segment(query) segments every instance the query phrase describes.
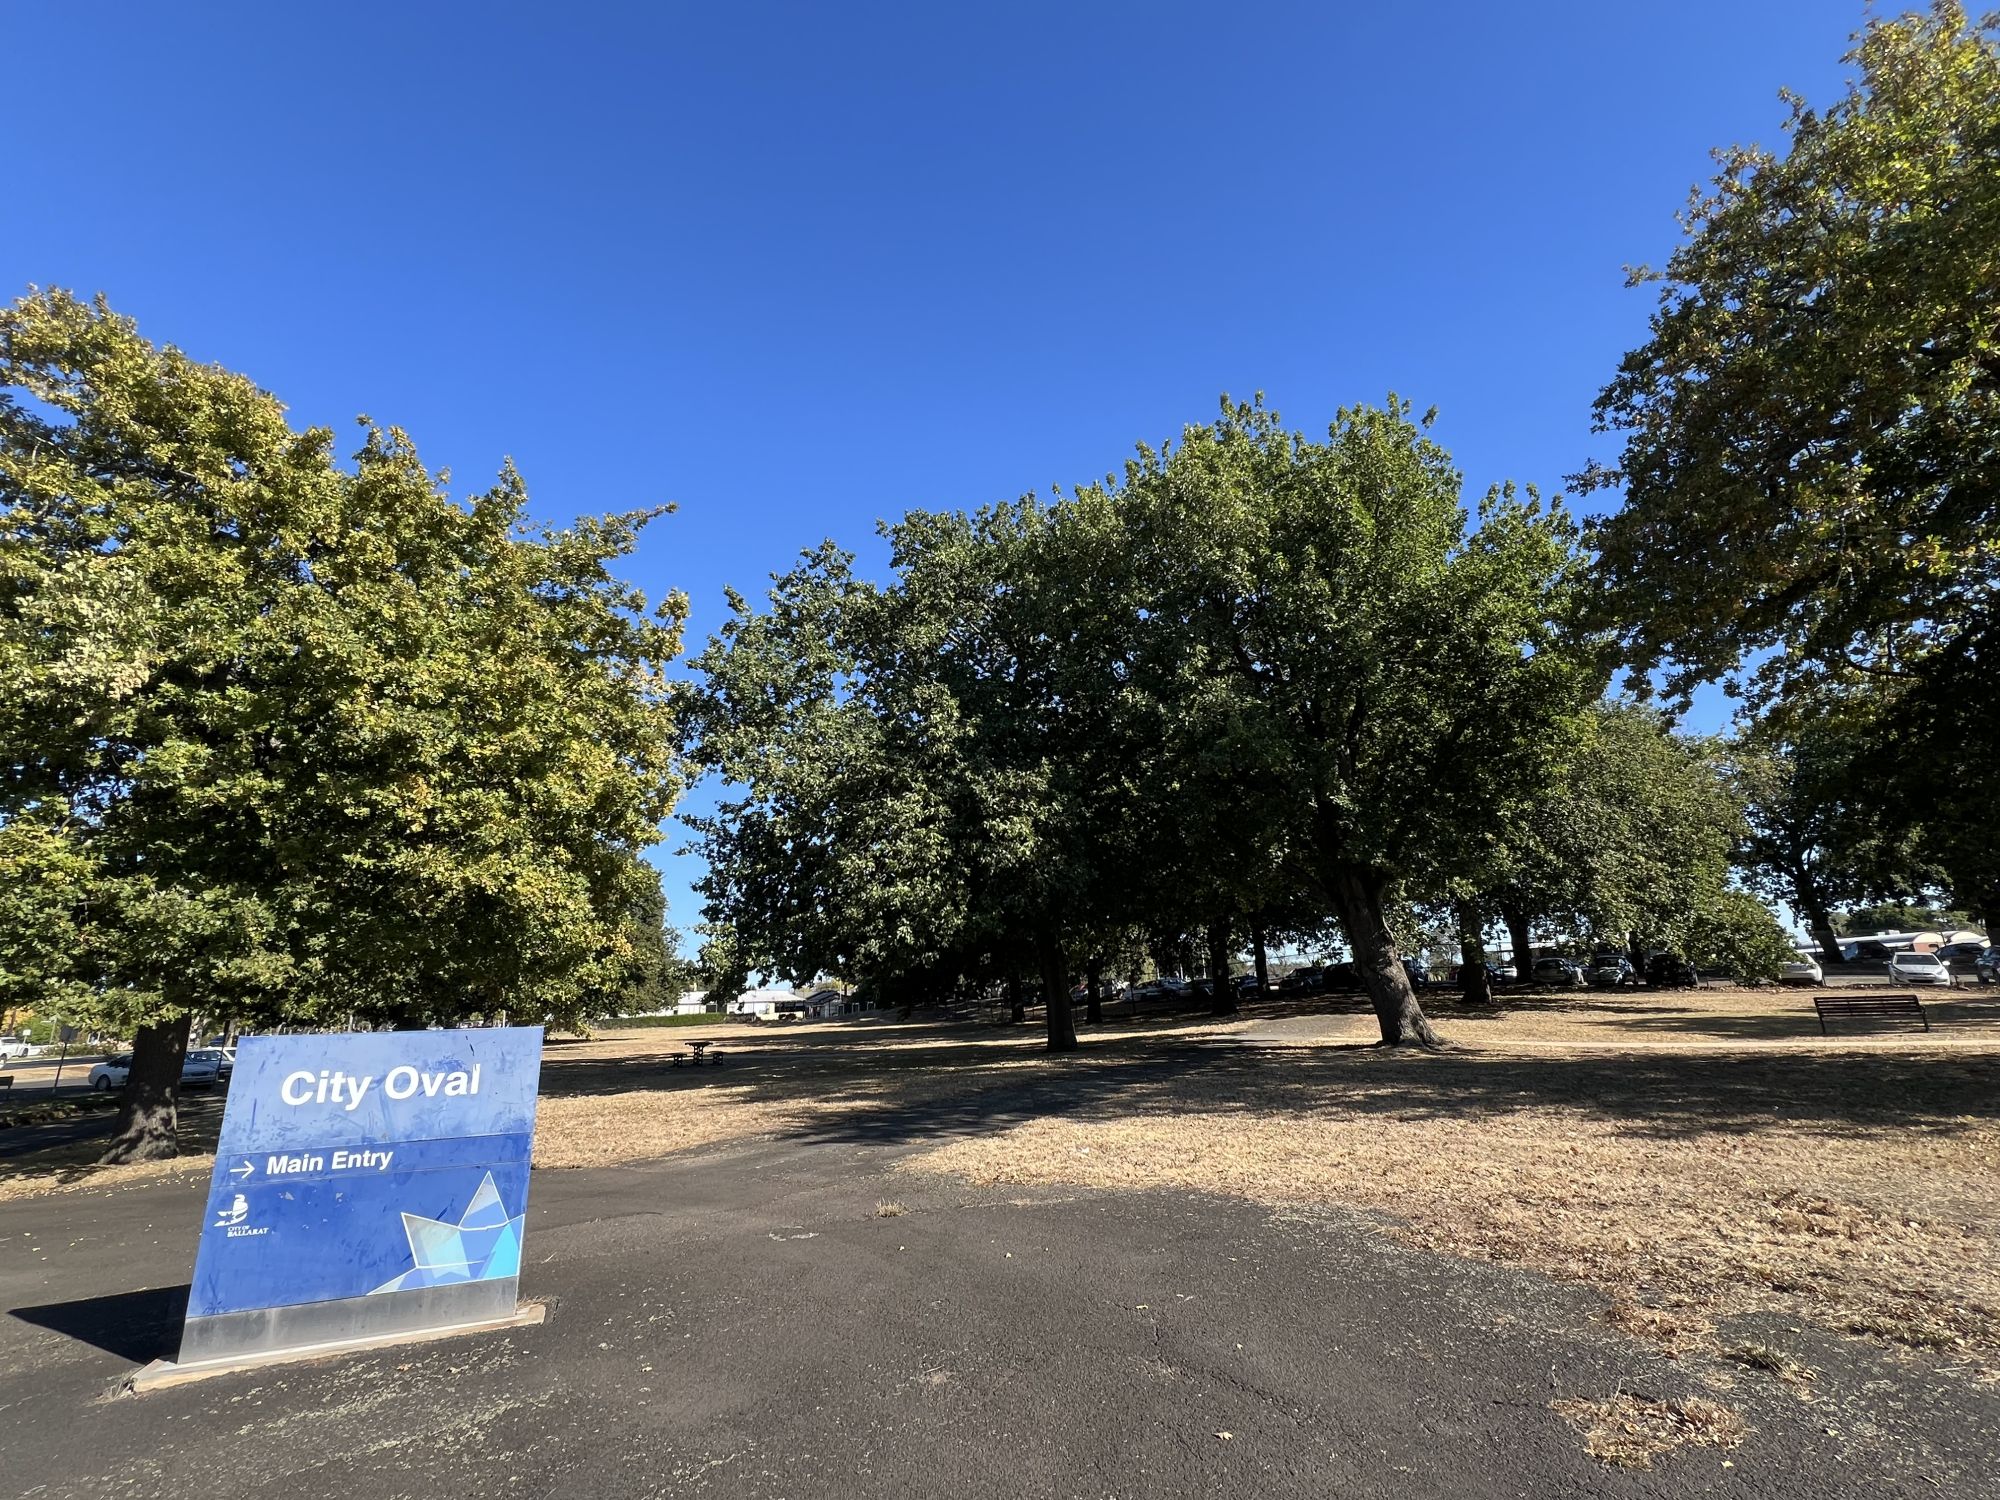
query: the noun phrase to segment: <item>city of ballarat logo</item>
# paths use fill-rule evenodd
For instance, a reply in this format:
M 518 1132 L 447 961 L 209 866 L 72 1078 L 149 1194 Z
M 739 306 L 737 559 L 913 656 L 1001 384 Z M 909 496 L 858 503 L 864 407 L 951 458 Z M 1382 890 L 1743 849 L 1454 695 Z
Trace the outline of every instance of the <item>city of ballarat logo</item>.
M 247 1223 L 250 1211 L 246 1196 L 240 1192 L 233 1195 L 233 1200 L 226 1206 L 219 1209 L 217 1217 L 212 1227 L 225 1230 L 226 1237 L 232 1238 L 267 1235 L 269 1231 L 267 1226 L 254 1226 Z

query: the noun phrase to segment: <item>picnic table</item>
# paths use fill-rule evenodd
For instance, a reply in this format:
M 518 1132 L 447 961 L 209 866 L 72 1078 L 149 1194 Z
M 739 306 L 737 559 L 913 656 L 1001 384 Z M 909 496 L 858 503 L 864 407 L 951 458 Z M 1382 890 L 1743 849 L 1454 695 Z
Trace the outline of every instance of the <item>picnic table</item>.
M 677 1054 L 672 1060 L 674 1065 L 679 1067 L 685 1060 L 693 1065 L 701 1065 L 709 1048 L 714 1044 L 709 1039 L 699 1039 L 682 1044 L 690 1055 L 687 1059 Z M 720 1065 L 723 1054 L 717 1053 L 710 1061 L 715 1065 Z

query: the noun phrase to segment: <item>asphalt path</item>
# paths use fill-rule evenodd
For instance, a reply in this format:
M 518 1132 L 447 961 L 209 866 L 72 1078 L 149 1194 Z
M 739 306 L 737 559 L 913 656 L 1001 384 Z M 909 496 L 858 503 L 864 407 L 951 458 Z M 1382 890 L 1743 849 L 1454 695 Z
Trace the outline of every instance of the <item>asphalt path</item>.
M 1627 1391 L 1662 1399 L 1703 1391 L 1692 1372 L 1601 1326 L 1597 1295 L 1538 1277 L 1413 1251 L 1338 1212 L 1272 1212 L 1238 1200 L 1186 1194 L 994 1190 L 891 1170 L 909 1146 L 834 1135 L 710 1149 L 640 1167 L 534 1175 L 522 1289 L 551 1309 L 544 1326 L 224 1377 L 137 1397 L 113 1394 L 140 1362 L 172 1350 L 204 1189 L 187 1183 L 0 1202 L 0 1490 L 32 1497 L 329 1495 L 355 1500 L 401 1497 L 950 1497 L 1334 1496 L 1469 1500 L 1503 1496 L 1986 1497 L 2000 1438 L 2000 1394 L 1854 1343 L 1780 1327 L 1749 1331 L 1820 1368 L 1812 1401 L 1749 1371 L 1725 1394 L 1756 1429 L 1741 1449 L 1684 1451 L 1649 1472 L 1607 1469 L 1588 1457 L 1550 1400 Z

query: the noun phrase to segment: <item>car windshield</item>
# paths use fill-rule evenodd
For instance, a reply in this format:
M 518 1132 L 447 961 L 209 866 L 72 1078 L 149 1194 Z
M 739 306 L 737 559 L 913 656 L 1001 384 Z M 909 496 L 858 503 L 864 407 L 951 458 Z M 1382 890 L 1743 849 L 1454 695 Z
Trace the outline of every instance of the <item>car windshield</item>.
M 1903 967 L 1934 968 L 1939 966 L 1939 961 L 1935 956 L 1927 954 L 1906 954 L 1900 956 L 1897 961 Z

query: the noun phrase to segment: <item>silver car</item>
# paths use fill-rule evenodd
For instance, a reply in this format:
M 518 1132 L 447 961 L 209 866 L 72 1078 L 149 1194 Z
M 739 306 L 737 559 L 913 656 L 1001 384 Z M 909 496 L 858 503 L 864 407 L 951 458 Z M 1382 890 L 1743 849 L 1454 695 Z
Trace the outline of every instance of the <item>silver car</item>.
M 1581 965 L 1569 959 L 1551 956 L 1538 959 L 1532 969 L 1533 983 L 1561 988 L 1583 988 L 1586 984 L 1585 972 Z
M 220 1047 L 195 1049 L 189 1052 L 189 1059 L 201 1063 L 213 1063 L 216 1070 L 216 1081 L 224 1085 L 228 1083 L 233 1071 L 234 1059 L 233 1049 Z M 189 1081 L 184 1070 L 183 1081 Z

